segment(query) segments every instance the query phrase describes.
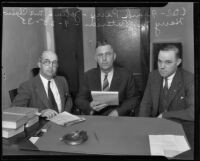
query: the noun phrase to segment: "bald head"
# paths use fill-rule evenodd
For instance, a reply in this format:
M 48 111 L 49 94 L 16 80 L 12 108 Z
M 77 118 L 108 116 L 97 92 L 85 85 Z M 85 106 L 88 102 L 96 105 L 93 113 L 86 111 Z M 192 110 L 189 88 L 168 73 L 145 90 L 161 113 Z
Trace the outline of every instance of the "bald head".
M 43 51 L 41 55 L 40 56 L 40 60 L 48 57 L 55 57 L 56 61 L 58 59 L 57 56 L 57 54 L 55 52 L 47 50 L 48 51 Z

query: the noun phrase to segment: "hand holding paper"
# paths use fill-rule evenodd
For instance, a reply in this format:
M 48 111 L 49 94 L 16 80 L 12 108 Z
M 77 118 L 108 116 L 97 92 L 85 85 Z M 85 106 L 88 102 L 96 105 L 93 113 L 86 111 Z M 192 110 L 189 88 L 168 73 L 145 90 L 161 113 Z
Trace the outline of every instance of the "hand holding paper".
M 93 110 L 98 111 L 99 111 L 104 108 L 108 106 L 108 105 L 104 103 L 104 104 L 101 103 L 97 101 L 92 101 L 90 104 L 90 106 Z

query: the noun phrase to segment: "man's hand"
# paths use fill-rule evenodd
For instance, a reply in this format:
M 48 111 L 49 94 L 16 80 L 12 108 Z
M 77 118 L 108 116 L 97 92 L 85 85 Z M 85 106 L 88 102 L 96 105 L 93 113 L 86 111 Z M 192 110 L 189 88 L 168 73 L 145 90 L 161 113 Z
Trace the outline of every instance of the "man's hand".
M 57 112 L 51 109 L 46 109 L 41 111 L 41 115 L 39 116 L 43 117 L 47 117 L 45 118 L 50 119 L 58 114 Z
M 105 104 L 102 104 L 96 101 L 92 101 L 91 103 L 90 101 L 90 107 L 95 111 L 99 111 L 109 105 Z
M 113 110 L 111 113 L 110 112 L 108 116 L 112 116 L 116 117 L 119 116 L 118 111 L 117 110 Z

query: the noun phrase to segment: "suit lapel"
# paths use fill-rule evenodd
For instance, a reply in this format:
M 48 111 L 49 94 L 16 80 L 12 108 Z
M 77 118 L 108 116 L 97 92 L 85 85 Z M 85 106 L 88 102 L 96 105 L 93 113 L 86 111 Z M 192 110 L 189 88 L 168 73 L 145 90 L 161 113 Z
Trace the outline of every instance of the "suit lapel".
M 35 89 L 38 96 L 44 104 L 46 107 L 50 107 L 49 104 L 46 92 L 45 93 L 45 89 L 41 79 L 39 75 L 38 74 L 35 78 L 35 85 L 36 89 Z
M 178 69 L 175 75 L 173 80 L 172 81 L 172 82 L 168 95 L 169 93 L 168 107 L 169 105 L 172 101 L 173 99 L 176 95 L 176 94 L 181 87 L 182 86 L 181 79 L 181 73 Z
M 152 87 L 153 91 L 154 89 L 153 94 L 153 102 L 154 106 L 152 107 L 155 107 L 155 110 L 158 111 L 158 107 L 160 94 L 160 89 L 162 85 L 162 77 L 158 74 L 160 73 L 157 73 L 157 77 L 155 77 L 155 79 L 151 82 L 153 82 Z
M 110 87 L 110 91 L 114 91 L 118 89 L 119 89 L 119 86 L 121 81 L 120 77 L 121 79 L 120 71 L 119 73 L 117 68 L 114 68 L 113 78 L 112 78 Z
M 64 111 L 64 107 L 65 103 L 64 104 L 65 99 L 65 97 L 64 99 L 65 94 L 62 87 L 63 87 L 61 83 L 57 78 L 56 76 L 54 79 L 54 80 L 58 89 L 59 95 L 60 95 L 61 103 L 61 112 Z
M 101 83 L 101 73 L 99 67 L 96 71 L 96 76 L 93 77 L 94 81 L 94 86 L 93 87 L 95 91 L 101 91 L 102 90 Z

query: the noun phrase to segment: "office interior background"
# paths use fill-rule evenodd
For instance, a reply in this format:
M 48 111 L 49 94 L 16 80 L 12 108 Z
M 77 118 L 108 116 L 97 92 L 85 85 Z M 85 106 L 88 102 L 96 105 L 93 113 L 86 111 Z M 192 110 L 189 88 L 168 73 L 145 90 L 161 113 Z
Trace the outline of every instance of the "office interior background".
M 59 62 L 58 74 L 66 77 L 69 82 L 71 92 L 74 98 L 78 90 L 79 85 L 83 78 L 83 73 L 97 65 L 94 59 L 95 48 L 97 40 L 105 39 L 112 44 L 116 52 L 117 56 L 116 64 L 127 67 L 134 75 L 141 93 L 144 91 L 145 85 L 148 77 L 148 73 L 154 69 L 155 57 L 154 48 L 156 44 L 163 43 L 182 43 L 182 58 L 183 60 L 182 67 L 190 72 L 194 73 L 194 3 L 190 2 L 169 2 L 166 6 L 160 7 L 108 7 L 56 7 L 52 8 L 32 7 L 3 7 L 2 48 L 2 109 L 9 107 L 11 103 L 9 92 L 10 90 L 18 88 L 21 83 L 32 77 L 32 69 L 37 67 L 38 56 L 45 50 L 53 50 L 58 54 Z

